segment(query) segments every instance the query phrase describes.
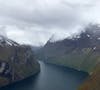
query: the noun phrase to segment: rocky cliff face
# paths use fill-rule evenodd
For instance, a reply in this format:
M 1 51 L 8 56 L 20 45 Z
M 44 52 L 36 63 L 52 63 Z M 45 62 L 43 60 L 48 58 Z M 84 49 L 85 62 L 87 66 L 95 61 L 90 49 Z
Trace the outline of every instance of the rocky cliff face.
M 32 75 L 33 75 L 39 71 L 39 66 L 38 62 L 34 59 L 34 55 L 32 51 L 30 46 L 20 45 L 13 41 L 9 39 L 2 36 L 0 36 L 0 87 L 6 85 L 7 85 L 16 81 L 24 79 Z

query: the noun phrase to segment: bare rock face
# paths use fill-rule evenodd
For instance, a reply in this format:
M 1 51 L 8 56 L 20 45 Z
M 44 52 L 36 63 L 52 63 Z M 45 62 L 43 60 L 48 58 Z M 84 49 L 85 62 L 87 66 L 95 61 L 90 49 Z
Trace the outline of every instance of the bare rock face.
M 0 87 L 6 85 L 13 83 L 13 82 L 21 80 L 26 78 L 35 74 L 39 71 L 39 66 L 38 62 L 34 59 L 34 56 L 33 51 L 32 51 L 30 46 L 20 45 L 17 43 L 9 39 L 2 36 L 0 36 Z

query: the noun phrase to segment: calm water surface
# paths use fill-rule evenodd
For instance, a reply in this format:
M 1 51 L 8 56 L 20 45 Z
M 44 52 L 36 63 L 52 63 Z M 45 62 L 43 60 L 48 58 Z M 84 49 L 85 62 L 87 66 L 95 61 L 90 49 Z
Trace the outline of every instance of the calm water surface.
M 0 88 L 0 90 L 77 90 L 77 89 L 79 86 L 85 79 L 88 75 L 88 74 L 84 72 L 80 72 L 73 69 L 62 67 L 50 64 L 45 63 L 41 61 L 40 63 L 41 67 L 41 69 L 40 73 L 32 77 L 26 79 L 22 81 L 8 86 L 3 88 Z

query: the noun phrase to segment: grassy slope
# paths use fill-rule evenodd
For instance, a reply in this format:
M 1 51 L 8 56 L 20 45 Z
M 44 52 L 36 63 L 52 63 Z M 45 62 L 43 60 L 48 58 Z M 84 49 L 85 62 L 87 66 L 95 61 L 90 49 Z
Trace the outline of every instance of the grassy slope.
M 38 59 L 43 60 L 45 60 L 47 62 L 56 64 L 64 66 L 69 66 L 67 67 L 75 68 L 79 70 L 85 71 L 90 73 L 93 69 L 98 61 L 99 56 L 99 52 L 93 51 L 93 49 L 91 48 L 87 48 L 79 49 L 77 48 L 70 51 L 72 52 L 67 53 L 65 52 L 66 50 L 62 52 L 61 52 L 57 49 L 58 50 L 54 50 L 53 47 L 49 50 L 48 48 L 46 51 L 42 51 L 45 53 L 41 53 L 39 56 L 40 58 Z M 56 53 L 51 53 L 54 52 Z

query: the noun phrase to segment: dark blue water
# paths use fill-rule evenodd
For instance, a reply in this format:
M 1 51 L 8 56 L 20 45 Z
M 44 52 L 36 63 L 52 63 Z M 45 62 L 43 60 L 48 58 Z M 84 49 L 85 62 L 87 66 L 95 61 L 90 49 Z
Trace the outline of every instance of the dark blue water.
M 41 62 L 40 61 L 41 69 L 40 73 L 32 77 L 26 79 L 22 81 L 8 86 L 3 88 L 0 88 L 0 90 L 77 90 L 79 86 L 85 79 L 88 75 L 88 74 L 84 72 L 80 72 L 73 69 L 62 67 L 50 64 L 44 63 L 45 62 Z

